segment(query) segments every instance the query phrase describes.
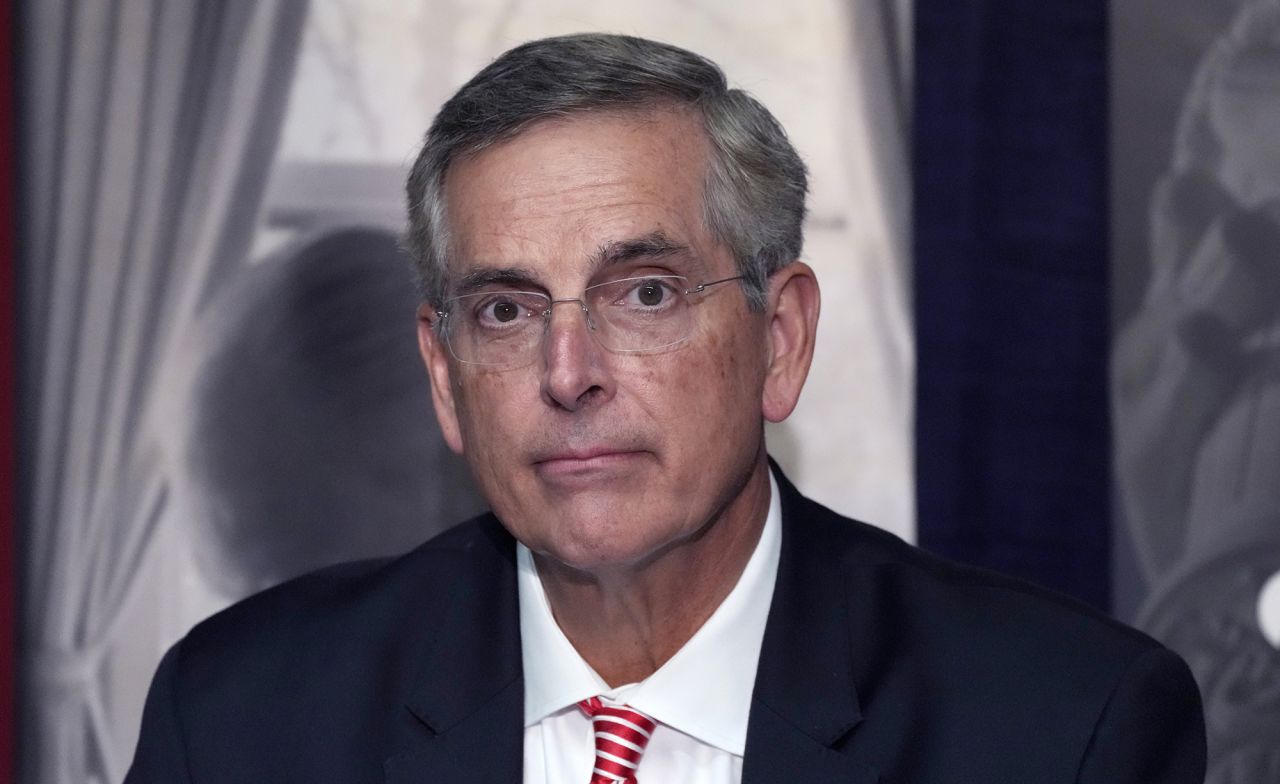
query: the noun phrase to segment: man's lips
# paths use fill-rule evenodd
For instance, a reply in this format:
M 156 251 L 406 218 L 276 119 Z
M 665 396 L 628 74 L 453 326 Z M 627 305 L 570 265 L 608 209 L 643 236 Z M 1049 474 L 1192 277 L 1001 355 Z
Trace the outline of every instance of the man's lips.
M 620 467 L 643 454 L 642 450 L 627 448 L 601 446 L 578 449 L 561 450 L 538 456 L 534 463 L 537 470 L 544 475 L 558 475 L 590 472 Z
M 580 450 L 565 450 L 546 453 L 537 457 L 534 461 L 541 465 L 545 462 L 584 462 L 594 460 L 600 460 L 629 455 L 639 455 L 640 451 L 624 447 L 591 447 Z

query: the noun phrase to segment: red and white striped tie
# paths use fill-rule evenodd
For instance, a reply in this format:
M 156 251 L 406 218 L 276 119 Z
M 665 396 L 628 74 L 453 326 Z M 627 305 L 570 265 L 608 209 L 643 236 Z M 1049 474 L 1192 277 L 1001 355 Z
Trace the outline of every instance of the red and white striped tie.
M 596 747 L 595 762 L 590 784 L 636 784 L 635 773 L 642 754 L 657 723 L 647 716 L 626 706 L 607 706 L 597 697 L 592 697 L 579 703 L 579 707 L 592 719 Z

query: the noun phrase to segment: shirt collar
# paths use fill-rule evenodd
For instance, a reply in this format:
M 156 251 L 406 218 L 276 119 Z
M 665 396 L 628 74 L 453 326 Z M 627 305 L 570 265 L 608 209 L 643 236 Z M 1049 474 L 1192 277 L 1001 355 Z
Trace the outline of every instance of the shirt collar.
M 781 553 L 781 511 L 776 481 L 770 472 L 770 504 L 761 536 L 738 582 L 714 613 L 676 654 L 643 682 L 611 689 L 576 651 L 555 622 L 529 550 L 517 542 L 518 588 L 525 690 L 525 727 L 529 726 L 588 697 L 602 694 L 621 701 L 663 723 L 703 742 L 740 756 L 744 753 L 749 710 L 762 641 Z

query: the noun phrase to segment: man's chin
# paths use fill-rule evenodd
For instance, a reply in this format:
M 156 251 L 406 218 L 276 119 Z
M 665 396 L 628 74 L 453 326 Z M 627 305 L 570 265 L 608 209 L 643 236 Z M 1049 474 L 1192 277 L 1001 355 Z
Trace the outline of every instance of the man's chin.
M 572 517 L 562 518 L 560 524 L 548 530 L 545 538 L 525 543 L 544 560 L 549 560 L 571 571 L 593 574 L 635 568 L 650 560 L 667 548 L 668 540 L 650 527 L 654 519 L 636 519 L 628 514 L 625 519 L 617 516 L 607 520 L 596 519 L 575 521 Z

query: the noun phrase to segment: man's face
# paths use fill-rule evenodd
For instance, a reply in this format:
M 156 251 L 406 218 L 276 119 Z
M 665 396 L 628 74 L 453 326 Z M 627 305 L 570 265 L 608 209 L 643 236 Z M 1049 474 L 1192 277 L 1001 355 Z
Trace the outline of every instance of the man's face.
M 641 564 L 666 548 L 695 537 L 734 500 L 762 458 L 762 389 L 769 360 L 764 315 L 750 311 L 736 281 L 692 297 L 692 335 L 675 348 L 644 355 L 612 353 L 595 341 L 577 304 L 556 305 L 536 360 L 524 368 L 498 371 L 457 362 L 423 325 L 424 350 L 433 379 L 438 417 L 450 446 L 463 453 L 499 519 L 532 550 L 584 571 Z M 453 250 L 450 279 L 496 273 L 505 288 L 531 288 L 557 299 L 577 298 L 592 284 L 635 275 L 685 275 L 693 286 L 738 274 L 730 251 L 711 237 L 703 222 L 703 185 L 709 146 L 697 118 L 672 109 L 644 113 L 596 114 L 542 121 L 508 141 L 453 163 L 445 185 Z M 676 249 L 658 253 L 642 250 L 663 243 Z

